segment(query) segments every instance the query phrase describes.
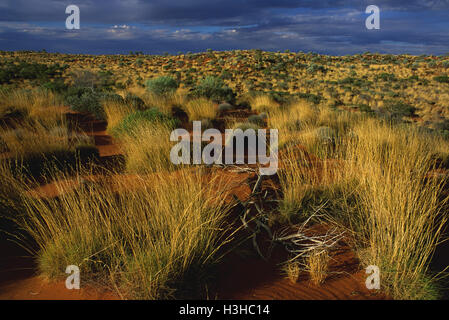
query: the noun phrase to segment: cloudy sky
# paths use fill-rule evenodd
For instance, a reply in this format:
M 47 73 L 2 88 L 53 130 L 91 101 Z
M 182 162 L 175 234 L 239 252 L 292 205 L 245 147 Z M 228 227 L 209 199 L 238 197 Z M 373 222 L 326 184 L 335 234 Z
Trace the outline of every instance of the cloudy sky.
M 122 0 L 0 0 L 0 50 L 38 50 L 45 49 L 50 52 L 104 54 L 127 53 L 134 50 L 153 54 L 203 51 L 209 48 L 219 50 L 258 48 L 271 51 L 286 50 L 332 54 L 338 55 L 360 53 L 367 51 L 384 53 L 439 54 L 449 54 L 449 0 L 362 0 L 356 1 L 326 0 Z M 68 16 L 64 10 L 71 4 L 79 6 L 81 26 L 79 30 L 66 30 L 65 23 Z M 380 7 L 380 30 L 366 30 L 365 21 L 369 15 L 364 12 L 368 4 Z

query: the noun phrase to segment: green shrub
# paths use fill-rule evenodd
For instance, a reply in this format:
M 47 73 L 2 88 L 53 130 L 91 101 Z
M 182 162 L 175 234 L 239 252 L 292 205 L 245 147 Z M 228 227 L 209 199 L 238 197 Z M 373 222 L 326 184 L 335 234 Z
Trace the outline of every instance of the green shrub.
M 391 101 L 386 103 L 385 109 L 392 118 L 410 117 L 415 115 L 415 113 L 417 109 L 414 107 L 406 103 L 399 101 L 397 102 Z
M 169 76 L 163 76 L 152 79 L 151 79 L 146 82 L 147 90 L 154 94 L 162 96 L 162 95 L 166 95 L 172 93 L 174 93 L 178 87 L 179 86 L 176 80 Z
M 312 63 L 308 66 L 307 71 L 307 72 L 313 74 L 319 72 L 323 72 L 324 74 L 327 70 L 324 66 L 313 63 Z
M 150 123 L 161 122 L 167 123 L 170 127 L 174 128 L 179 125 L 179 120 L 165 114 L 161 112 L 155 108 L 151 108 L 143 111 L 137 111 L 125 117 L 116 128 L 113 129 L 113 135 L 118 136 L 124 134 L 132 135 L 133 130 L 137 127 L 143 123 L 148 122 Z
M 75 95 L 71 95 L 66 98 L 66 101 L 71 108 L 75 111 L 82 112 L 89 112 L 93 114 L 97 119 L 105 119 L 105 113 L 101 105 L 100 100 L 103 94 L 92 91 L 86 90 L 81 90 Z
M 57 80 L 50 81 L 43 84 L 42 87 L 46 89 L 50 90 L 54 92 L 61 93 L 66 91 L 68 87 L 64 82 L 64 81 L 60 79 L 55 79 Z
M 441 76 L 438 76 L 434 77 L 434 80 L 441 83 L 449 83 L 449 76 L 445 75 Z
M 397 79 L 395 75 L 393 74 L 385 73 L 381 73 L 381 74 L 377 76 L 378 81 L 379 80 L 386 81 L 397 81 Z
M 102 106 L 102 101 L 124 102 L 126 101 L 136 106 L 139 102 L 134 98 L 136 97 L 127 96 L 128 101 L 121 96 L 113 92 L 109 91 L 95 91 L 89 88 L 81 87 L 69 87 L 65 95 L 65 102 L 70 106 L 72 110 L 80 112 L 87 112 L 91 113 L 98 119 L 105 119 L 105 114 L 104 110 Z
M 205 97 L 218 102 L 225 101 L 231 103 L 235 102 L 235 93 L 224 83 L 222 79 L 215 77 L 211 76 L 207 76 L 206 78 L 201 81 L 198 85 L 194 87 L 192 94 L 195 97 Z

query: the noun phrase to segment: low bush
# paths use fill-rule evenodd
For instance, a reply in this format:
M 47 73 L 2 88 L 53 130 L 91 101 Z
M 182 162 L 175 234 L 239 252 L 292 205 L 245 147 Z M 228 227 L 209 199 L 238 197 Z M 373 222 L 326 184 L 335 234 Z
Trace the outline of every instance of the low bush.
M 441 76 L 438 76 L 434 77 L 434 80 L 441 83 L 449 83 L 449 76 L 445 75 Z
M 97 119 L 105 119 L 105 115 L 104 110 L 101 105 L 100 100 L 104 96 L 100 93 L 88 90 L 80 90 L 77 95 L 71 95 L 66 98 L 66 103 L 70 106 L 72 110 L 80 112 L 89 112 L 93 114 Z
M 229 187 L 216 176 L 209 177 L 210 184 L 206 187 L 202 182 L 201 172 L 182 171 L 177 174 L 158 173 L 149 181 L 148 176 L 140 176 L 134 181 L 135 189 L 130 193 L 128 180 L 117 183 L 124 191 L 117 193 L 112 186 L 106 184 L 87 186 L 64 194 L 58 199 L 39 199 L 28 197 L 23 200 L 26 214 L 19 222 L 22 227 L 28 231 L 39 247 L 37 260 L 39 271 L 49 279 L 64 279 L 66 266 L 71 264 L 78 265 L 85 281 L 94 281 L 98 283 L 112 283 L 119 294 L 128 298 L 141 299 L 160 299 L 201 297 L 203 286 L 209 280 L 210 269 L 223 253 L 220 248 L 229 241 L 229 226 L 225 219 L 230 210 L 230 205 L 226 203 Z
M 152 79 L 151 79 L 146 82 L 147 90 L 152 93 L 159 96 L 167 95 L 175 92 L 177 89 L 179 85 L 176 80 L 171 77 L 167 76 L 162 76 Z

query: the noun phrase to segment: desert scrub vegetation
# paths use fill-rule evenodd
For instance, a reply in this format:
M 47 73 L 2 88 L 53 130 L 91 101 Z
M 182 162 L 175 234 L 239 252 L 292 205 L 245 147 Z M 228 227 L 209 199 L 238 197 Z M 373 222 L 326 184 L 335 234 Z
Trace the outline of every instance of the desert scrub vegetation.
M 31 175 L 38 176 L 43 174 L 54 166 L 61 168 L 68 166 L 75 166 L 78 158 L 82 156 L 93 158 L 97 156 L 98 152 L 94 145 L 93 140 L 86 135 L 73 129 L 69 130 L 67 124 L 64 112 L 62 97 L 51 91 L 37 88 L 32 90 L 19 89 L 3 91 L 1 106 L 3 112 L 0 131 L 0 149 L 2 153 L 2 161 L 10 163 L 17 170 L 21 170 L 22 165 Z
M 235 94 L 232 89 L 227 86 L 222 79 L 212 76 L 207 76 L 196 85 L 191 93 L 192 97 L 204 97 L 210 99 L 215 102 L 224 102 L 233 103 L 235 100 Z
M 304 220 L 317 213 L 347 227 L 355 236 L 362 265 L 378 265 L 384 272 L 381 282 L 385 291 L 396 299 L 432 299 L 438 297 L 438 278 L 442 274 L 434 274 L 428 267 L 437 244 L 446 239 L 442 231 L 447 221 L 447 205 L 448 197 L 443 188 L 447 178 L 429 179 L 428 174 L 445 160 L 434 155 L 449 147 L 447 140 L 431 131 L 424 131 L 409 124 L 384 120 L 358 114 L 346 113 L 301 102 L 295 102 L 285 108 L 268 113 L 269 127 L 278 128 L 281 138 L 281 166 L 278 172 L 283 196 L 280 202 L 280 219 L 294 224 Z M 331 148 L 321 146 L 324 141 L 333 143 Z
M 41 273 L 51 279 L 64 278 L 66 265 L 79 265 L 84 280 L 104 283 L 113 283 L 112 287 L 123 297 L 145 299 L 164 299 L 178 297 L 191 297 L 197 295 L 202 281 L 207 281 L 204 271 L 214 265 L 220 256 L 220 248 L 229 240 L 226 235 L 228 228 L 225 218 L 230 209 L 231 204 L 225 201 L 228 192 L 225 184 L 218 181 L 216 176 L 209 177 L 214 183 L 202 184 L 203 172 L 196 170 L 181 170 L 172 174 L 157 173 L 151 176 L 136 177 L 137 185 L 133 191 L 126 184 L 121 189 L 126 191 L 116 193 L 108 182 L 100 186 L 88 185 L 63 194 L 57 199 L 43 199 L 23 196 L 23 204 L 28 214 L 17 222 L 29 232 L 38 245 L 38 265 Z
M 33 62 L 31 63 L 21 60 L 17 61 L 7 61 L 0 63 L 0 84 L 8 84 L 15 81 L 31 80 L 36 82 L 39 84 L 47 83 L 52 78 L 59 78 L 62 74 L 67 67 L 68 69 L 68 65 L 51 64 L 51 65 Z
M 164 96 L 169 95 L 175 93 L 175 92 L 179 86 L 179 85 L 176 80 L 171 77 L 167 76 L 162 76 L 152 79 L 148 80 L 146 83 L 147 90 L 151 93 L 157 96 Z
M 102 105 L 104 101 L 123 101 L 122 97 L 111 90 L 109 75 L 106 76 L 101 72 L 96 73 L 90 70 L 80 69 L 82 70 L 76 70 L 70 74 L 71 76 L 71 85 L 64 92 L 64 100 L 67 105 L 71 107 L 74 111 L 91 113 L 98 119 L 105 119 L 106 115 Z M 129 96 L 124 98 L 128 104 L 135 104 L 136 100 L 135 97 Z
M 26 52 L 1 52 L 3 60 L 0 64 L 0 68 L 8 69 L 11 65 L 15 68 L 22 62 L 29 64 L 36 63 L 49 68 L 58 63 L 61 67 L 57 73 L 49 72 L 45 81 L 49 80 L 48 87 L 55 91 L 65 90 L 63 81 L 67 84 L 90 87 L 93 79 L 97 92 L 99 87 L 122 89 L 131 89 L 134 84 L 145 89 L 142 80 L 163 77 L 172 77 L 182 88 L 193 92 L 198 84 L 197 73 L 224 80 L 225 85 L 232 89 L 238 98 L 251 91 L 273 96 L 278 101 L 289 96 L 304 98 L 315 104 L 324 103 L 340 108 L 347 108 L 353 105 L 364 105 L 375 111 L 382 109 L 384 100 L 390 97 L 407 102 L 417 109 L 417 117 L 424 117 L 435 112 L 440 112 L 443 117 L 448 118 L 448 113 L 445 107 L 448 93 L 444 77 L 447 73 L 447 56 L 438 56 L 424 55 L 420 56 L 377 54 L 367 52 L 360 55 L 337 57 L 298 52 L 273 53 L 250 50 L 214 52 L 212 58 L 209 53 L 149 56 L 143 55 L 97 56 L 84 55 L 80 56 Z M 36 79 L 9 79 L 3 86 L 30 86 Z M 135 68 L 136 58 L 143 62 L 142 68 Z M 87 72 L 95 73 L 94 77 L 82 75 Z M 427 122 L 417 122 L 418 125 L 427 126 Z M 43 86 L 47 83 L 37 82 Z M 324 68 L 326 72 L 319 71 Z
M 90 91 L 92 90 L 84 88 L 83 89 L 71 90 L 66 98 L 66 102 L 74 111 L 91 113 L 98 119 L 105 119 L 105 112 L 102 106 L 101 100 L 105 97 L 101 92 Z
M 107 122 L 107 129 L 110 134 L 113 134 L 115 128 L 121 123 L 123 119 L 137 110 L 131 105 L 122 101 L 102 101 L 102 107 L 105 113 L 105 118 Z
M 383 272 L 381 283 L 385 292 L 398 299 L 433 299 L 438 297 L 437 280 L 441 274 L 433 274 L 429 268 L 429 264 L 437 244 L 446 238 L 442 232 L 447 220 L 446 212 L 448 197 L 444 192 L 443 187 L 447 178 L 429 179 L 428 174 L 436 165 L 432 155 L 435 150 L 441 150 L 441 145 L 448 146 L 448 142 L 437 136 L 423 132 L 409 125 L 399 125 L 371 118 L 348 122 L 351 128 L 336 146 L 340 165 L 335 166 L 325 161 L 319 161 L 319 166 L 311 164 L 310 158 L 306 153 L 291 146 L 287 147 L 282 168 L 279 173 L 283 196 L 280 206 L 281 213 L 290 222 L 302 221 L 317 212 L 348 227 L 355 236 L 359 255 L 363 265 L 377 265 Z
M 447 102 L 449 97 L 445 76 L 447 57 L 366 54 L 353 56 L 333 57 L 308 53 L 270 53 L 259 51 L 216 52 L 153 56 L 137 55 L 105 56 L 81 56 L 14 53 L 1 52 L 0 70 L 20 63 L 17 57 L 49 66 L 56 62 L 67 63 L 69 67 L 47 76 L 14 75 L 7 73 L 8 80 L 1 84 L 0 116 L 2 123 L 0 146 L 3 156 L 12 156 L 13 161 L 0 161 L 0 171 L 12 171 L 4 175 L 0 208 L 17 208 L 22 226 L 31 231 L 40 244 L 38 255 L 40 271 L 50 277 L 63 276 L 65 265 L 78 263 L 91 280 L 114 284 L 114 288 L 125 297 L 152 298 L 180 297 L 187 283 L 198 274 L 197 270 L 215 260 L 215 253 L 204 257 L 221 245 L 209 239 L 224 234 L 223 230 L 215 227 L 213 217 L 222 213 L 198 181 L 200 175 L 172 165 L 169 158 L 171 148 L 170 131 L 187 121 L 200 120 L 204 129 L 223 120 L 227 128 L 256 129 L 264 126 L 279 130 L 279 199 L 275 199 L 279 213 L 270 217 L 269 225 L 293 226 L 311 217 L 313 223 L 332 222 L 340 225 L 351 236 L 362 266 L 374 264 L 380 266 L 382 290 L 397 299 L 425 299 L 438 297 L 439 275 L 428 267 L 436 244 L 447 239 L 443 231 L 446 222 L 447 198 L 442 186 L 447 182 L 448 152 Z M 26 183 L 18 184 L 22 162 L 31 153 L 30 162 L 54 166 L 50 158 L 74 158 L 73 153 L 93 147 L 89 142 L 68 133 L 60 111 L 63 105 L 107 119 L 108 130 L 118 141 L 126 161 L 126 170 L 120 193 L 109 183 L 82 183 L 76 190 L 64 193 L 60 200 L 28 198 Z M 323 270 L 325 264 L 305 260 L 284 266 L 292 281 L 310 264 L 313 270 Z M 84 71 L 71 71 L 82 64 Z M 151 79 L 145 86 L 143 79 Z

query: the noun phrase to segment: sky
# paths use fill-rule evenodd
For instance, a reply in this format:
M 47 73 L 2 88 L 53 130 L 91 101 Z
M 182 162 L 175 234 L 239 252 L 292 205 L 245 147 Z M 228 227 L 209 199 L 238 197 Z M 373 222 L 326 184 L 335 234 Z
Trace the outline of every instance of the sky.
M 198 52 L 208 50 L 260 49 L 270 51 L 316 52 L 321 54 L 342 55 L 366 52 L 421 55 L 426 54 L 440 55 L 449 54 L 449 0 L 361 0 L 355 1 L 299 0 L 92 0 L 0 0 L 0 50 L 45 50 L 49 52 L 99 54 L 126 54 L 133 50 L 150 54 Z M 69 15 L 65 13 L 67 5 L 77 5 L 80 10 L 80 30 L 70 30 L 66 28 L 66 20 Z M 380 29 L 366 29 L 365 20 L 371 15 L 364 12 L 369 5 L 376 5 L 380 10 Z

